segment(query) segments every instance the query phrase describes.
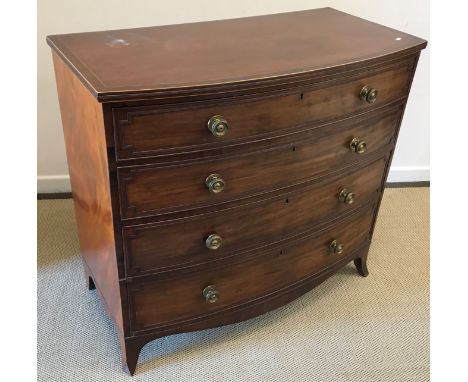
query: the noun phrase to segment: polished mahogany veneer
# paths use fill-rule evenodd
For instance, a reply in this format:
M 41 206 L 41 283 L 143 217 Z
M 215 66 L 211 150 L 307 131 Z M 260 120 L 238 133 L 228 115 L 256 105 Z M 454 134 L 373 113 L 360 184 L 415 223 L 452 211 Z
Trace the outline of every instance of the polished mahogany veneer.
M 266 136 L 285 133 L 285 130 L 297 130 L 300 126 L 336 118 L 342 118 L 405 97 L 410 84 L 411 74 L 410 68 L 414 66 L 414 57 L 385 68 L 378 68 L 348 77 L 349 82 L 333 85 L 329 82 L 322 83 L 311 90 L 273 98 L 271 94 L 262 94 L 238 101 L 218 99 L 210 102 L 211 106 L 200 105 L 195 102 L 177 105 L 158 107 L 151 106 L 114 109 L 113 114 L 115 126 L 117 158 L 122 159 L 143 156 L 159 155 L 183 151 L 195 151 L 234 144 L 246 140 L 262 139 Z M 205 128 L 210 116 L 221 114 L 229 123 L 229 133 L 220 137 L 207 134 Z M 355 96 L 368 82 L 378 89 L 379 95 L 374 104 L 363 102 Z
M 156 223 L 123 227 L 124 251 L 126 255 L 127 275 L 135 275 L 144 272 L 158 271 L 171 268 L 203 263 L 223 262 L 226 258 L 250 249 L 255 252 L 259 248 L 291 237 L 312 229 L 329 215 L 337 215 L 352 211 L 376 197 L 380 193 L 381 181 L 387 158 L 381 158 L 366 167 L 346 173 L 329 174 L 321 181 L 315 181 L 310 185 L 260 202 L 240 204 L 229 211 L 229 219 L 216 211 L 183 219 L 167 220 Z M 215 253 L 206 249 L 206 238 L 215 233 L 221 237 L 222 243 Z M 338 197 L 344 188 L 356 195 L 352 204 L 346 204 Z M 173 241 L 176 236 L 179 245 L 175 247 Z
M 313 277 L 343 257 L 344 253 L 330 253 L 329 244 L 336 236 L 346 244 L 346 254 L 355 253 L 360 247 L 364 246 L 369 238 L 371 224 L 374 216 L 375 205 L 371 204 L 349 218 L 339 218 L 339 224 L 330 225 L 325 229 L 319 229 L 310 235 L 284 243 L 274 250 L 262 254 L 258 249 L 255 258 L 230 263 L 229 267 L 218 266 L 207 269 L 201 266 L 198 272 L 169 274 L 163 278 L 141 283 L 129 288 L 129 299 L 134 315 L 131 319 L 132 330 L 138 331 L 147 330 L 151 327 L 182 322 L 194 315 L 202 318 L 224 310 L 254 303 L 258 299 L 272 292 Z M 220 293 L 219 302 L 208 304 L 200 297 L 199 286 L 214 284 Z M 171 306 L 171 309 L 162 310 L 160 306 Z
M 171 334 L 211 328 L 244 320 L 284 305 L 313 288 L 352 260 L 362 276 L 368 275 L 366 261 L 375 221 L 420 51 L 425 48 L 427 41 L 329 8 L 230 20 L 134 29 L 49 36 L 47 40 L 52 49 L 82 256 L 89 289 L 96 288 L 110 317 L 116 322 L 124 368 L 133 375 L 141 348 L 148 342 Z
M 356 126 L 350 120 L 351 128 L 343 126 L 333 134 L 324 134 L 328 129 L 319 130 L 315 129 L 312 133 L 304 133 L 297 137 L 297 141 L 263 150 L 241 155 L 217 157 L 176 164 L 148 164 L 139 166 L 119 167 L 118 174 L 122 219 L 198 207 L 224 204 L 233 200 L 245 199 L 258 194 L 263 194 L 303 182 L 333 167 L 349 165 L 362 159 L 362 156 L 350 150 L 350 143 L 356 137 L 370 144 L 366 149 L 366 156 L 371 155 L 392 142 L 401 117 L 401 113 L 394 113 L 384 117 L 380 115 Z M 215 194 L 206 191 L 205 179 L 212 174 L 218 174 L 225 183 L 223 191 Z

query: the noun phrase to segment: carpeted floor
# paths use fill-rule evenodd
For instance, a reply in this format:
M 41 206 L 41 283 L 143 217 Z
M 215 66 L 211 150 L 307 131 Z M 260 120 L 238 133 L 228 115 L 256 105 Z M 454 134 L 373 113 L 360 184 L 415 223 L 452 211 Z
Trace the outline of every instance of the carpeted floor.
M 118 342 L 112 323 L 108 320 L 95 292 L 86 290 L 75 229 L 72 200 L 38 201 L 38 381 L 204 381 L 249 381 L 310 381 L 325 382 L 357 381 L 361 382 L 396 381 L 429 381 L 429 188 L 386 189 L 368 261 L 370 275 L 366 278 L 359 277 L 351 264 L 310 292 L 288 305 L 260 317 L 242 323 L 206 331 L 177 335 L 152 342 L 142 350 L 135 376 L 130 378 L 121 369 Z

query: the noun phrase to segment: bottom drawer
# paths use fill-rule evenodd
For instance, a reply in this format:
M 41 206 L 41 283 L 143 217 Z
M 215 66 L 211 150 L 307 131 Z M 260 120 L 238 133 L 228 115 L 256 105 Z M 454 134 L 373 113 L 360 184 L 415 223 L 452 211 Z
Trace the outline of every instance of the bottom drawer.
M 368 241 L 374 214 L 374 206 L 368 207 L 349 217 L 338 221 L 333 225 L 297 242 L 243 262 L 216 269 L 212 268 L 202 269 L 195 272 L 172 272 L 148 281 L 135 281 L 128 285 L 128 289 L 131 317 L 131 331 L 141 331 L 179 321 L 184 321 L 212 314 L 247 303 L 299 281 L 323 270 L 359 248 Z M 343 245 L 343 251 L 332 251 L 329 246 L 334 240 Z M 206 289 L 207 285 L 214 287 Z M 211 298 L 212 302 L 206 301 Z

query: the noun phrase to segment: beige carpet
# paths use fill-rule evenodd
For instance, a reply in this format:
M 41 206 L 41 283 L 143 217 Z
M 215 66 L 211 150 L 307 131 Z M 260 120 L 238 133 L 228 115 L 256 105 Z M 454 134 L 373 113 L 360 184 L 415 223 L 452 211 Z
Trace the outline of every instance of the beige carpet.
M 80 259 L 71 200 L 38 201 L 38 373 L 40 381 L 221 381 L 282 381 L 370 381 L 429 381 L 429 188 L 413 188 L 409 189 L 388 189 L 385 193 L 368 262 L 370 274 L 367 278 L 359 277 L 351 264 L 317 288 L 290 304 L 260 317 L 238 324 L 206 331 L 177 335 L 152 342 L 144 347 L 134 378 L 127 376 L 121 369 L 118 342 L 112 323 L 107 319 L 95 291 L 86 290 Z

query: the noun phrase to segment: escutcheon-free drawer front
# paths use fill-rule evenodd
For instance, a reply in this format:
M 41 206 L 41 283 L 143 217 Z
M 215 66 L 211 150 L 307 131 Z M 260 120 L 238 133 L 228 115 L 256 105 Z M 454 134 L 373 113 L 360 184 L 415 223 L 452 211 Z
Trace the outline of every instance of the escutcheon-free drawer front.
M 107 312 L 116 324 L 124 368 L 133 375 L 142 346 L 165 335 L 210 328 L 247 319 L 283 305 L 304 293 L 353 260 L 360 275 L 367 276 L 366 260 L 372 233 L 399 128 L 420 52 L 427 45 L 425 40 L 328 8 L 230 20 L 137 29 L 49 36 L 47 40 L 52 49 L 83 264 L 89 288 L 97 288 Z

